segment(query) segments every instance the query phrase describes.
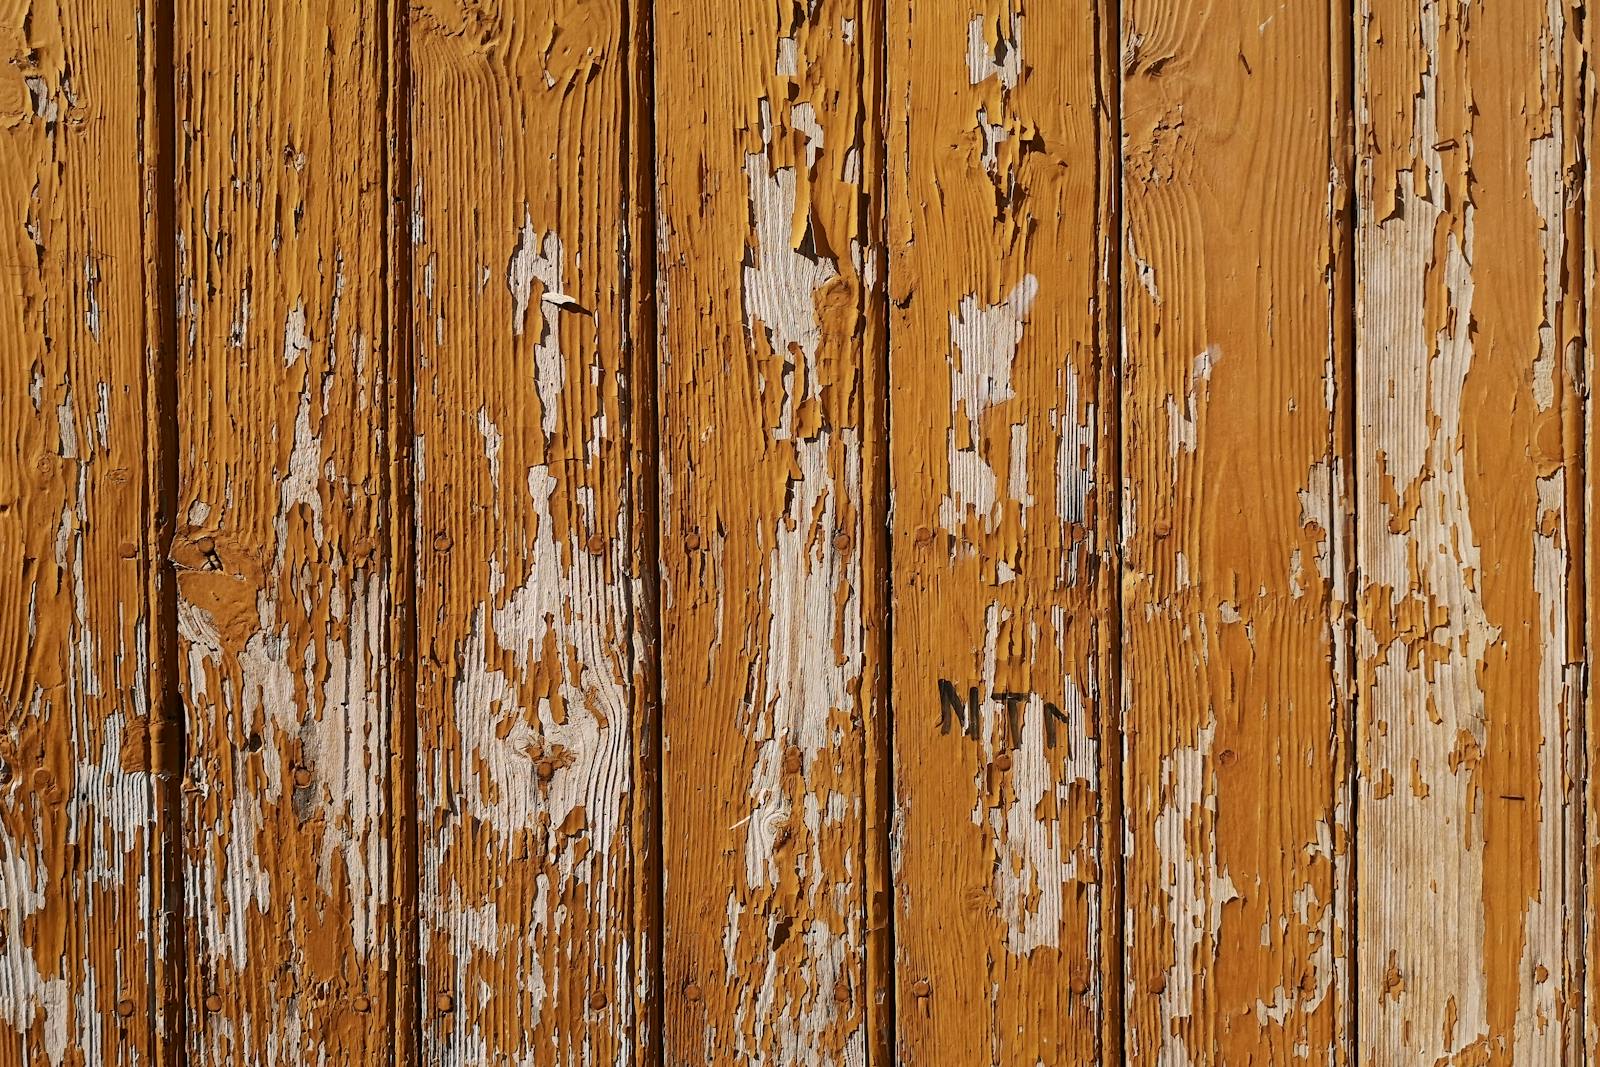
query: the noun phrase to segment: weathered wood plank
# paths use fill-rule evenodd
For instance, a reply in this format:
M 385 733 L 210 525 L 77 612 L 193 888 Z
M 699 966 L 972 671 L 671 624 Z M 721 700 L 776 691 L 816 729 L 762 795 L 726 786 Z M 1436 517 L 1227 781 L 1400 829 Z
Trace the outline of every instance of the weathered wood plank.
M 1579 405 L 1574 380 L 1582 294 L 1563 287 L 1578 276 L 1576 62 L 1571 56 L 1580 22 L 1577 4 L 1409 3 L 1363 0 L 1359 32 L 1359 381 L 1357 438 L 1360 588 L 1359 663 L 1363 707 L 1357 885 L 1362 1063 L 1578 1063 L 1578 806 L 1574 790 L 1582 639 L 1573 547 L 1581 527 Z
M 1104 765 L 1116 759 L 1114 659 L 1115 375 L 1105 343 L 1113 237 L 1114 141 L 1103 85 L 1116 74 L 1093 2 L 1038 14 L 1016 3 L 899 3 L 889 7 L 891 384 L 896 832 L 897 1044 L 904 1063 L 1102 1063 L 1116 1058 L 1121 989 L 1115 975 L 1116 863 L 1107 863 L 1101 819 L 1115 817 L 1118 797 L 1104 793 Z
M 870 10 L 854 0 L 785 5 L 736 0 L 708 18 L 700 7 L 671 0 L 655 10 L 660 332 L 664 934 L 664 1050 L 667 1062 L 861 1063 L 868 1044 L 866 1005 L 878 1002 L 866 969 L 866 793 L 873 776 L 864 721 L 875 715 L 879 650 L 865 620 L 865 538 L 881 535 L 883 501 L 870 496 L 863 439 L 879 433 L 863 390 L 881 252 L 873 240 L 873 176 L 864 169 L 864 72 L 881 44 Z
M 641 1028 L 649 987 L 635 855 L 639 814 L 651 787 L 636 767 L 654 696 L 640 621 L 646 579 L 633 411 L 630 123 L 631 5 L 574 1 L 473 9 L 423 2 L 411 14 L 412 276 L 416 351 L 415 482 L 418 496 L 419 766 L 424 1059 L 431 1063 L 627 1064 L 649 1055 Z
M 1341 299 L 1335 288 L 1342 158 L 1335 90 L 1338 5 L 1130 0 L 1123 6 L 1124 304 L 1124 688 L 1126 733 L 1128 1055 L 1131 1063 L 1340 1063 L 1347 1052 L 1347 802 L 1343 692 L 1347 568 L 1343 526 L 1349 448 L 1339 436 Z
M 188 1043 L 193 1060 L 208 1063 L 386 1062 L 412 1029 L 391 1011 L 394 850 L 390 841 L 393 674 L 389 661 L 392 570 L 385 440 L 391 372 L 386 303 L 384 22 L 364 5 L 333 0 L 255 5 L 179 0 L 174 38 L 177 133 L 179 525 L 172 552 L 178 575 L 181 688 L 187 721 Z
M 162 686 L 154 671 L 154 473 L 147 462 L 153 444 L 155 355 L 147 343 L 157 329 L 145 267 L 155 235 L 143 193 L 154 158 L 155 102 L 146 91 L 150 36 L 145 5 L 9 5 L 0 12 L 0 548 L 0 1063 L 11 1065 L 149 1064 L 157 1051 L 153 866 L 157 836 L 149 734 Z

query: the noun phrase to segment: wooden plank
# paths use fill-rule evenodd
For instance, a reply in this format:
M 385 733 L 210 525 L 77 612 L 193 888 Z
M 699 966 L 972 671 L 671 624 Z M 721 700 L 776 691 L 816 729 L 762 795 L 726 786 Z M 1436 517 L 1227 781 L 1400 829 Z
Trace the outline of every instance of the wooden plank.
M 1579 272 L 1575 40 L 1581 21 L 1577 4 L 1463 5 L 1364 0 L 1359 38 L 1358 97 L 1360 136 L 1358 483 L 1360 590 L 1359 669 L 1364 711 L 1359 822 L 1360 1023 L 1364 1062 L 1578 1063 L 1580 813 L 1573 788 L 1583 651 L 1573 546 L 1580 535 L 1579 418 L 1574 361 L 1581 338 L 1580 293 L 1563 289 Z
M 1568 264 L 1576 252 L 1578 265 L 1565 276 L 1564 294 L 1582 277 L 1582 301 L 1575 309 L 1569 297 L 1565 307 L 1581 312 L 1583 346 L 1579 388 L 1583 423 L 1581 429 L 1583 473 L 1580 502 L 1583 542 L 1569 580 L 1581 583 L 1584 599 L 1582 625 L 1572 630 L 1581 643 L 1583 697 L 1581 772 L 1574 775 L 1581 784 L 1581 862 L 1577 872 L 1581 886 L 1582 926 L 1581 987 L 1578 992 L 1583 1013 L 1579 1049 L 1587 1055 L 1600 1048 L 1600 879 L 1592 876 L 1600 870 L 1600 740 L 1600 688 L 1594 681 L 1593 649 L 1600 648 L 1600 520 L 1600 399 L 1595 392 L 1595 382 L 1600 379 L 1600 213 L 1589 205 L 1600 204 L 1600 169 L 1592 164 L 1600 145 L 1600 88 L 1589 60 L 1600 48 L 1600 23 L 1591 17 L 1581 20 L 1578 37 L 1565 51 L 1568 85 L 1577 84 L 1578 106 L 1566 117 L 1564 133 L 1572 133 L 1571 122 L 1580 124 L 1570 146 L 1582 153 L 1582 229 L 1567 231 Z
M 1347 1052 L 1348 821 L 1343 694 L 1347 568 L 1343 526 L 1349 459 L 1339 417 L 1342 301 L 1337 291 L 1342 117 L 1334 112 L 1340 13 L 1334 4 L 1282 5 L 1272 0 L 1201 6 L 1170 0 L 1131 0 L 1123 6 L 1124 310 L 1124 683 L 1126 740 L 1128 1057 L 1132 1063 L 1341 1063 Z
M 362 5 L 335 0 L 242 6 L 211 0 L 184 0 L 175 7 L 175 89 L 180 161 L 177 169 L 179 524 L 172 553 L 177 568 L 181 685 L 187 723 L 188 1044 L 192 1060 L 210 1063 L 386 1062 L 413 1028 L 392 1010 L 395 850 L 388 831 L 393 802 L 389 775 L 396 697 L 389 656 L 393 577 L 386 446 L 391 348 L 386 322 L 385 25 Z
M 652 962 L 635 858 L 650 787 L 639 766 L 655 693 L 640 618 L 648 576 L 634 414 L 631 131 L 632 5 L 572 1 L 510 7 L 479 19 L 441 4 L 417 6 L 411 19 L 412 284 L 416 349 L 415 480 L 419 503 L 418 611 L 422 658 L 418 681 L 423 1053 L 429 1063 L 634 1063 L 650 1055 L 644 1008 Z
M 863 396 L 881 251 L 873 241 L 873 175 L 866 169 L 864 76 L 881 44 L 870 9 L 852 0 L 786 6 L 739 0 L 709 18 L 695 5 L 673 0 L 655 7 L 661 446 L 664 1055 L 667 1062 L 861 1063 L 870 1042 L 865 1010 L 882 1002 L 865 964 L 868 885 L 883 881 L 866 871 L 866 795 L 874 774 L 865 723 L 877 714 L 878 632 L 867 628 L 866 540 L 882 531 L 883 501 L 871 495 L 863 441 L 884 429 L 869 422 L 872 404 Z
M 912 4 L 901 0 L 889 8 L 891 384 L 896 832 L 897 1043 L 903 1062 L 1022 1064 L 1108 1062 L 1118 1057 L 1120 984 L 1117 978 L 1115 862 L 1107 862 L 1102 818 L 1114 826 L 1118 797 L 1105 793 L 1106 766 L 1117 758 L 1114 719 L 1115 377 L 1106 343 L 1114 240 L 1114 116 L 1107 110 L 1103 78 L 1115 75 L 1097 5 L 1086 2 L 1044 15 L 1014 2 Z
M 150 1062 L 157 1050 L 153 863 L 158 840 L 150 736 L 162 685 L 151 664 L 157 620 L 153 578 L 155 472 L 151 467 L 155 353 L 146 343 L 159 328 L 145 269 L 154 237 L 143 189 L 155 159 L 156 102 L 146 91 L 150 38 L 145 5 L 8 5 L 0 17 L 0 324 L 0 1064 L 77 1065 Z

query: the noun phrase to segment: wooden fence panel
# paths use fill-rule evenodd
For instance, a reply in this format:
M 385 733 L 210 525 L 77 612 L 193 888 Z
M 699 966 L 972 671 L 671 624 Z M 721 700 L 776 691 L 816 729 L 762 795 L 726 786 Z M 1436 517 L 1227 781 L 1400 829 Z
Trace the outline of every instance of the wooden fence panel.
M 393 582 L 385 450 L 391 347 L 387 328 L 384 23 L 363 5 L 336 0 L 250 5 L 184 0 L 177 5 L 174 49 L 177 138 L 178 490 L 175 543 L 182 696 L 189 733 L 185 817 L 188 1057 L 203 1064 L 380 1063 L 410 1027 L 391 1012 L 394 854 L 389 766 L 395 703 L 389 636 Z
M 701 6 L 665 0 L 654 8 L 660 343 L 664 1046 L 666 1062 L 860 1063 L 870 1042 L 865 1017 L 878 978 L 864 967 L 869 853 L 864 830 L 875 756 L 866 740 L 880 650 L 864 616 L 874 594 L 864 541 L 883 528 L 863 440 L 883 429 L 869 423 L 874 300 L 882 253 L 874 243 L 863 72 L 881 47 L 877 23 L 856 0 L 793 5 L 737 0 L 709 16 Z
M 1333 4 L 1191 4 L 1168 0 L 1132 0 L 1123 6 L 1124 306 L 1124 575 L 1127 868 L 1128 1058 L 1135 1063 L 1339 1063 L 1347 1053 L 1348 817 L 1343 690 L 1347 572 L 1344 523 L 1349 458 L 1340 416 L 1346 310 L 1334 283 L 1340 245 L 1341 119 L 1334 106 L 1343 14 Z
M 651 797 L 636 763 L 646 754 L 654 693 L 640 621 L 653 568 L 640 556 L 644 538 L 632 403 L 634 397 L 630 201 L 630 5 L 571 1 L 468 11 L 448 4 L 420 3 L 411 18 L 411 297 L 416 354 L 415 487 L 418 504 L 418 716 L 424 1063 L 648 1063 L 642 1028 L 653 956 L 636 889 Z
M 541 0 L 15 2 L 0 17 L 0 1067 L 576 1064 L 1586 1064 L 1599 1043 L 1600 714 L 1589 651 L 1599 637 L 1595 367 L 1595 20 L 1578 1 L 1400 0 L 1075 0 L 1047 11 L 1019 0 Z
M 1113 123 L 1104 78 L 1114 77 L 1113 36 L 1092 2 L 1036 13 L 1017 3 L 899 3 L 890 5 L 890 361 L 893 530 L 896 1018 L 899 1059 L 907 1063 L 1093 1064 L 1117 1055 L 1121 997 L 1118 956 L 1115 626 L 1115 371 L 1109 331 L 1111 258 L 1115 248 Z
M 0 362 L 0 1065 L 67 1065 L 149 1062 L 157 1050 L 156 929 L 151 905 L 161 896 L 154 867 L 158 833 L 151 744 L 162 691 L 156 648 L 161 627 L 153 578 L 159 473 L 152 467 L 158 316 L 148 290 L 152 222 L 144 196 L 154 159 L 155 103 L 146 91 L 151 31 L 147 6 L 72 3 L 0 10 Z
M 1570 52 L 1581 20 L 1575 5 L 1415 4 L 1365 0 L 1359 56 L 1360 179 L 1358 424 L 1361 752 L 1358 883 L 1363 1063 L 1437 1062 L 1577 1063 L 1579 811 L 1574 787 L 1580 710 L 1581 610 L 1572 545 L 1581 543 L 1580 424 L 1574 357 L 1580 338 L 1580 293 L 1566 289 L 1580 273 L 1574 131 L 1577 68 Z

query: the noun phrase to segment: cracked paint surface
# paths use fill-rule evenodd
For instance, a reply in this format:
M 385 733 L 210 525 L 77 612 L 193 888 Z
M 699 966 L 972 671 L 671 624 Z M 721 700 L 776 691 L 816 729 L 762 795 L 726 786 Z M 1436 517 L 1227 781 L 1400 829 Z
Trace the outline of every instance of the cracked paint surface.
M 873 58 L 858 4 L 827 1 L 795 8 L 736 4 L 700 33 L 697 18 L 671 6 L 656 13 L 656 130 L 661 181 L 658 294 L 660 315 L 662 648 L 665 1051 L 669 1062 L 729 1058 L 779 1064 L 866 1063 L 873 977 L 869 974 L 866 750 L 874 707 L 876 656 L 867 631 L 875 591 L 863 563 L 872 531 L 865 438 L 882 430 L 867 425 L 864 383 L 879 249 L 861 220 L 872 189 L 861 162 L 866 104 L 860 71 Z
M 153 1008 L 166 968 L 157 971 L 160 933 L 153 917 L 161 894 L 149 868 L 159 833 L 152 747 L 161 731 L 152 720 L 154 621 L 152 474 L 146 464 L 153 428 L 146 385 L 151 373 L 144 210 L 139 184 L 146 175 L 143 122 L 150 120 L 139 50 L 147 42 L 138 5 L 95 15 L 67 6 L 23 6 L 0 11 L 0 441 L 0 1062 L 37 1067 L 153 1063 L 164 1043 Z
M 1136 0 L 1122 9 L 1123 195 L 1123 654 L 1127 1045 L 1129 1060 L 1176 1067 L 1253 1062 L 1335 1064 L 1346 1062 L 1348 827 L 1343 684 L 1347 567 L 1340 375 L 1348 373 L 1335 268 L 1340 175 L 1330 65 L 1339 45 L 1326 10 L 1261 2 L 1205 9 Z M 1273 167 L 1252 167 L 1235 147 L 1266 139 L 1276 147 Z
M 1016 4 L 938 4 L 890 10 L 890 370 L 895 726 L 894 863 L 898 1058 L 904 1062 L 1091 1063 L 1117 1042 L 1116 978 L 1106 971 L 1107 901 L 1115 898 L 1103 847 L 1106 702 L 1111 677 L 1107 554 L 1113 547 L 1105 439 L 1107 329 L 1108 175 L 1093 164 L 1113 135 L 1095 104 L 1107 64 L 1091 7 L 1044 16 Z M 960 698 L 963 727 L 942 729 L 941 682 Z
M 410 18 L 413 337 L 417 360 L 411 473 L 416 489 L 418 840 L 422 1061 L 447 1065 L 649 1063 L 654 1040 L 641 1004 L 655 994 L 645 909 L 650 784 L 641 771 L 653 695 L 644 630 L 644 522 L 639 503 L 641 441 L 635 424 L 635 351 L 632 187 L 624 183 L 625 150 L 635 136 L 626 95 L 637 55 L 620 7 L 562 1 L 533 8 L 423 3 Z
M 1361 996 L 1362 1064 L 1569 1062 L 1577 1041 L 1577 831 L 1570 789 L 1578 699 L 1577 611 L 1569 579 L 1579 514 L 1569 473 L 1576 465 L 1576 304 L 1561 282 L 1576 247 L 1574 9 L 1561 2 L 1515 8 L 1427 3 L 1414 7 L 1373 1 L 1363 4 L 1358 73 L 1360 141 L 1359 340 L 1365 383 L 1358 397 L 1357 449 L 1362 581 L 1356 651 L 1362 702 L 1358 871 Z M 1474 98 L 1523 99 L 1519 112 L 1476 106 Z
M 187 990 L 184 1007 L 189 1056 L 210 1063 L 371 1063 L 384 1056 L 392 1031 L 395 855 L 388 756 L 395 744 L 392 545 L 384 446 L 390 372 L 383 278 L 386 203 L 381 187 L 361 180 L 383 166 L 381 68 L 385 46 L 352 8 L 332 5 L 282 27 L 265 12 L 219 21 L 204 4 L 179 10 L 174 39 L 177 138 L 177 483 L 179 523 L 171 552 L 177 583 L 178 684 L 188 735 L 182 795 Z M 315 54 L 324 73 L 304 99 L 279 93 L 275 59 Z M 275 50 L 253 48 L 272 27 Z

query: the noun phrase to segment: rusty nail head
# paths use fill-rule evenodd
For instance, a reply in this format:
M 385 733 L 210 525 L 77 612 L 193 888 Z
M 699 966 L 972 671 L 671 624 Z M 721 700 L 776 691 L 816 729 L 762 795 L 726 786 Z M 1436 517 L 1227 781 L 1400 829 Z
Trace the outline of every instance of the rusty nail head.
M 208 1012 L 216 1013 L 222 1009 L 222 1000 L 217 994 L 211 994 L 206 997 L 205 1002 L 205 1007 Z
M 370 1009 L 370 1002 L 369 998 L 363 995 L 355 998 L 353 1004 L 354 1009 L 360 1013 L 367 1013 Z
M 1012 757 L 1007 753 L 1001 753 L 994 759 L 994 766 L 1001 771 L 1006 771 L 1012 768 Z
M 591 1010 L 598 1011 L 602 1010 L 606 1007 L 608 1002 L 606 994 L 602 991 L 593 993 L 589 1000 L 589 1006 Z
M 912 991 L 914 995 L 920 998 L 925 998 L 931 995 L 931 983 L 925 978 L 920 978 L 912 985 Z

